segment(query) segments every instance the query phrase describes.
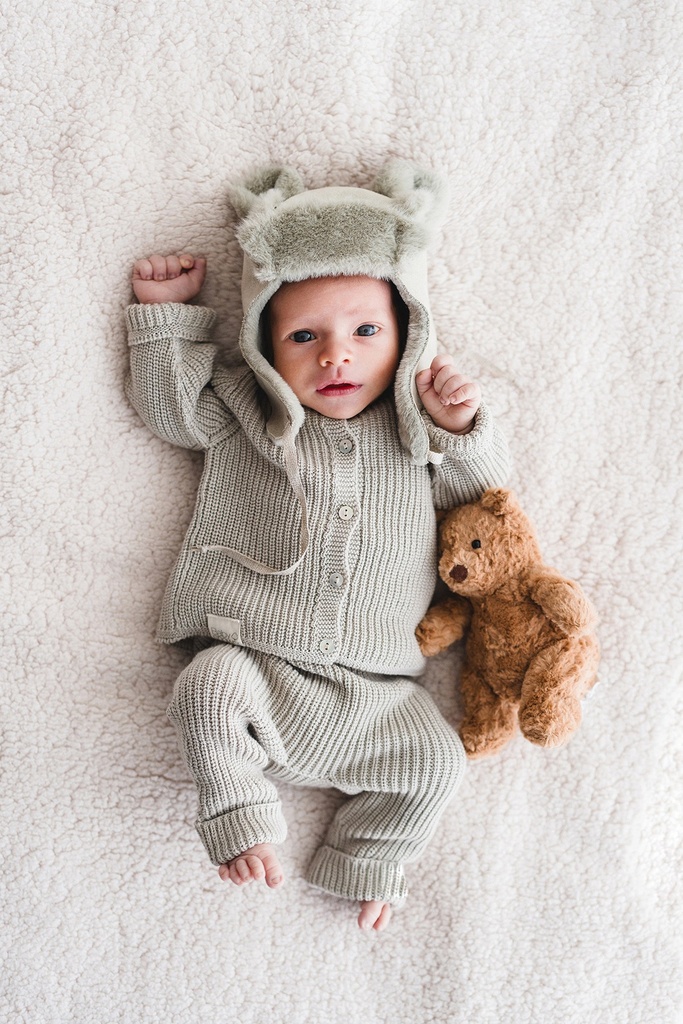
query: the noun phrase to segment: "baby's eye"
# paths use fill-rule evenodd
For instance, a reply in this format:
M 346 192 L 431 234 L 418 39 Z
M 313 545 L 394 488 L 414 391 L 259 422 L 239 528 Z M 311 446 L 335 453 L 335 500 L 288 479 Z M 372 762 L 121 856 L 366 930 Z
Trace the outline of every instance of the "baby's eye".
M 300 330 L 292 333 L 289 337 L 296 343 L 304 343 L 310 341 L 314 339 L 314 335 L 310 331 L 306 330 Z
M 368 324 L 362 324 L 357 328 L 356 333 L 357 334 L 364 337 L 373 335 L 377 333 L 379 329 L 376 325 Z

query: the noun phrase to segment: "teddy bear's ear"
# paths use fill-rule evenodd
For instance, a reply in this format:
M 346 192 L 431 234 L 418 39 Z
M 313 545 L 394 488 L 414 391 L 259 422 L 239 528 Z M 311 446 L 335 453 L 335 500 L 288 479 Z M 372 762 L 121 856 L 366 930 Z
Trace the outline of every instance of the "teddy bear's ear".
M 502 516 L 508 514 L 518 507 L 512 491 L 501 488 L 494 488 L 486 491 L 480 500 L 481 507 L 490 511 L 495 515 Z
M 427 237 L 431 238 L 445 218 L 448 205 L 448 191 L 446 181 L 437 174 L 406 160 L 395 159 L 388 162 L 380 171 L 371 186 L 372 190 L 393 200 L 394 206 L 412 222 L 416 228 L 421 228 Z
M 228 188 L 228 197 L 240 219 L 244 219 L 255 209 L 270 211 L 292 196 L 304 191 L 304 185 L 298 172 L 291 168 L 279 166 L 268 166 L 250 176 L 242 182 Z

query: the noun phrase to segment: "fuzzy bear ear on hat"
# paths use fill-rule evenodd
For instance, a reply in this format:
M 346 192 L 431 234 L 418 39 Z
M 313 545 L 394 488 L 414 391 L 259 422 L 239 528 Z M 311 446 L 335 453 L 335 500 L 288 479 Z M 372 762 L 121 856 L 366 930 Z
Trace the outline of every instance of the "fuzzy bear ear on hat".
M 495 515 L 500 516 L 506 515 L 518 508 L 513 492 L 509 490 L 501 488 L 494 488 L 486 491 L 480 500 L 481 507 L 490 511 Z
M 240 183 L 228 188 L 228 197 L 240 219 L 247 217 L 251 211 L 257 208 L 264 211 L 271 211 L 287 199 L 304 191 L 303 181 L 297 171 L 292 168 L 274 165 L 263 168 Z
M 371 186 L 371 190 L 391 199 L 395 208 L 402 213 L 417 227 L 421 228 L 427 238 L 431 239 L 446 217 L 448 206 L 448 188 L 445 179 L 433 171 L 425 169 L 411 161 L 396 158 L 390 161 L 381 169 Z

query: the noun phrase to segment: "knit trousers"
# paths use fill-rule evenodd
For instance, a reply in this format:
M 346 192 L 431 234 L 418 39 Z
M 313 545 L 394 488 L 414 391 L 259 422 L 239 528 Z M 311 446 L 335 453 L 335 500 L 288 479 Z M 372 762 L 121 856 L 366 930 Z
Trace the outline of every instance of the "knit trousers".
M 351 796 L 338 811 L 306 874 L 311 884 L 339 896 L 359 900 L 401 901 L 408 891 L 402 865 L 417 858 L 432 835 L 440 815 L 462 776 L 466 759 L 462 745 L 426 691 L 411 679 L 359 673 L 337 665 L 323 668 L 324 676 L 269 655 L 229 644 L 218 644 L 201 651 L 178 679 L 168 713 L 175 724 L 185 759 L 198 789 L 197 830 L 213 863 L 222 864 L 260 842 L 280 843 L 286 838 L 286 827 L 273 778 L 310 786 L 333 786 Z

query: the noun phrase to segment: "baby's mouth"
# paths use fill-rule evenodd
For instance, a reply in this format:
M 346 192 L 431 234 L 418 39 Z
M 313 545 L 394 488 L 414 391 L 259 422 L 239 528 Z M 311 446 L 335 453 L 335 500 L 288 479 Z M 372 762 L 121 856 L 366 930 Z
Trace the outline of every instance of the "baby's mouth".
M 317 393 L 322 395 L 329 396 L 347 395 L 359 389 L 361 385 L 350 382 L 333 381 L 317 389 Z

